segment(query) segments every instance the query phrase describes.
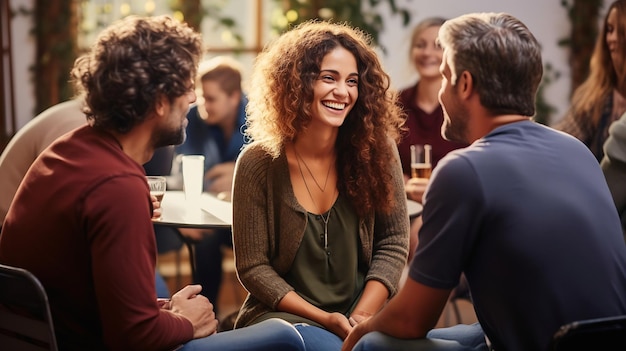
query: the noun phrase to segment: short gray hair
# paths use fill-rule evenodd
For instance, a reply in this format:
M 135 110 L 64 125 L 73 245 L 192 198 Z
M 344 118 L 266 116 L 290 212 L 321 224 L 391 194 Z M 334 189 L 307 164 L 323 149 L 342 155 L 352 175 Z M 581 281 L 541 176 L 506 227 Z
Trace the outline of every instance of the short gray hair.
M 438 39 L 439 43 L 444 49 L 446 59 L 451 71 L 451 84 L 455 85 L 457 78 L 462 72 L 467 71 L 472 75 L 474 86 L 479 93 L 481 104 L 491 111 L 498 114 L 518 114 L 532 117 L 535 113 L 535 99 L 537 90 L 542 78 L 543 70 L 540 45 L 527 27 L 515 17 L 505 13 L 475 13 L 461 16 L 445 22 L 440 29 Z

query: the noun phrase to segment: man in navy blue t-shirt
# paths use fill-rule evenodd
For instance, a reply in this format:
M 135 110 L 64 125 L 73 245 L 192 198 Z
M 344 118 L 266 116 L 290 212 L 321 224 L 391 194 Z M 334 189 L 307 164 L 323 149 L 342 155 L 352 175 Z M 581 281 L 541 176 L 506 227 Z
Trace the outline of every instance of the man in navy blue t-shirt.
M 444 108 L 443 134 L 446 139 L 471 143 L 468 148 L 451 152 L 441 160 L 434 172 L 424 197 L 423 225 L 419 233 L 419 245 L 410 266 L 409 279 L 397 295 L 375 316 L 356 326 L 346 340 L 344 350 L 358 350 L 488 350 L 487 338 L 494 349 L 511 351 L 546 350 L 553 335 L 561 325 L 578 320 L 626 314 L 626 252 L 618 216 L 600 167 L 588 148 L 577 139 L 534 122 L 535 97 L 543 71 L 540 45 L 524 24 L 508 14 L 467 14 L 446 22 L 440 29 L 438 39 L 443 49 L 442 82 L 439 98 Z M 451 291 L 458 284 L 461 273 L 465 273 L 479 323 L 433 330 Z

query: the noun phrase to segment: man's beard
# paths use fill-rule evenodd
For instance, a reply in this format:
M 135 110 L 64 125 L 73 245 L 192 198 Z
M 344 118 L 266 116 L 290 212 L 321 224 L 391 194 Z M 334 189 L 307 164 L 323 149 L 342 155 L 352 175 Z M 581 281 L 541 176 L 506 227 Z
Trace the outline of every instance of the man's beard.
M 443 138 L 449 141 L 464 143 L 468 143 L 467 137 L 468 121 L 468 114 L 467 110 L 463 109 L 459 110 L 455 110 L 456 116 L 453 121 L 444 108 L 444 112 L 447 116 L 444 117 L 444 122 L 442 123 L 441 132 Z
M 185 141 L 186 137 L 186 131 L 184 127 L 180 126 L 179 128 L 166 130 L 162 129 L 155 131 L 153 135 L 153 140 L 154 148 L 156 148 L 173 145 L 180 145 Z
M 464 133 L 466 129 L 466 123 L 458 121 L 454 123 L 448 123 L 447 124 L 445 120 L 443 126 L 443 131 L 442 135 L 446 140 L 454 142 L 466 142 Z

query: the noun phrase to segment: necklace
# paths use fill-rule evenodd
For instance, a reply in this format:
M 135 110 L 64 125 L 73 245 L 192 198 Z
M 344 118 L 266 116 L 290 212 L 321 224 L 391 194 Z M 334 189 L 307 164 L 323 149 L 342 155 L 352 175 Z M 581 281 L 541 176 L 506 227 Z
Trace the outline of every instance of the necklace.
M 331 213 L 332 207 L 328 210 L 326 218 L 318 206 L 309 188 L 305 178 L 301 167 L 299 154 L 297 152 L 294 146 L 294 150 L 296 154 L 296 158 L 298 166 L 299 171 L 303 180 L 304 184 L 308 194 L 314 205 L 320 213 L 319 217 L 320 216 L 324 224 L 323 243 L 324 249 L 327 250 L 328 246 L 328 224 Z M 313 177 L 314 181 L 316 179 Z M 319 189 L 323 192 L 321 188 Z M 304 160 L 301 161 L 304 163 Z M 305 165 L 306 167 L 306 162 Z
M 294 144 L 294 150 L 297 160 L 298 158 L 298 164 L 300 168 L 300 162 L 301 160 L 308 172 L 311 176 L 315 183 L 322 193 L 324 193 L 326 188 L 329 177 L 330 171 L 332 167 L 332 161 L 329 165 L 324 183 L 323 187 L 319 184 L 312 172 L 304 160 L 298 152 Z M 302 174 L 303 178 L 304 180 L 304 176 Z

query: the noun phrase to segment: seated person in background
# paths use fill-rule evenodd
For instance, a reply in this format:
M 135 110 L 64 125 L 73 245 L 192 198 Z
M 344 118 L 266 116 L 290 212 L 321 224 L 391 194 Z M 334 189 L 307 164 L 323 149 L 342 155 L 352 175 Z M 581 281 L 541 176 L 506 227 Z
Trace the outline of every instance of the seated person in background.
M 407 194 L 409 198 L 421 203 L 425 185 L 412 183 L 417 179 L 411 180 L 411 163 L 410 146 L 416 144 L 430 144 L 432 148 L 432 168 L 436 167 L 437 163 L 450 151 L 467 146 L 467 144 L 444 139 L 441 134 L 441 128 L 444 119 L 442 108 L 438 100 L 438 94 L 442 80 L 439 68 L 441 64 L 442 50 L 436 42 L 437 34 L 441 25 L 445 22 L 445 18 L 431 17 L 423 20 L 414 27 L 411 38 L 411 48 L 409 53 L 411 61 L 419 76 L 419 80 L 413 85 L 400 91 L 399 102 L 407 115 L 404 125 L 406 133 L 398 144 L 398 148 L 405 178 L 407 182 Z
M 619 118 L 626 110 L 626 38 L 626 0 L 616 0 L 610 4 L 597 38 L 596 42 L 589 64 L 589 73 L 585 81 L 574 91 L 571 101 L 571 106 L 565 117 L 554 124 L 554 128 L 572 135 L 586 144 L 595 156 L 599 163 L 604 156 L 603 145 L 607 138 L 610 125 Z
M 626 251 L 617 214 L 600 168 L 594 156 L 584 144 L 571 136 L 534 122 L 536 92 L 542 76 L 541 46 L 524 24 L 507 13 L 467 14 L 448 21 L 440 29 L 438 39 L 443 49 L 442 84 L 439 97 L 444 109 L 444 138 L 472 144 L 466 148 L 453 151 L 443 158 L 434 172 L 424 197 L 423 225 L 420 231 L 420 242 L 410 267 L 409 279 L 394 298 L 374 316 L 356 326 L 344 342 L 343 350 L 488 350 L 485 335 L 495 350 L 523 351 L 547 349 L 553 335 L 561 325 L 578 320 L 626 314 Z M 451 291 L 465 272 L 479 323 L 434 329 Z
M 424 178 L 411 178 L 411 155 L 410 146 L 416 144 L 430 144 L 432 148 L 432 168 L 436 167 L 439 160 L 452 150 L 467 146 L 467 144 L 446 140 L 441 136 L 441 127 L 443 123 L 443 111 L 437 96 L 441 86 L 442 78 L 439 69 L 441 63 L 442 51 L 436 40 L 439 28 L 445 22 L 445 18 L 431 17 L 421 21 L 414 27 L 411 38 L 410 59 L 419 76 L 419 80 L 413 85 L 400 91 L 399 102 L 407 116 L 404 126 L 406 133 L 398 144 L 398 149 L 405 179 L 405 190 L 409 199 L 422 203 L 422 196 L 427 184 Z M 422 220 L 420 216 L 413 220 L 411 226 L 409 260 L 411 259 L 418 242 L 417 236 Z
M 396 97 L 389 89 L 389 78 L 364 33 L 345 25 L 322 22 L 306 22 L 282 35 L 258 55 L 252 76 L 246 133 L 253 142 L 246 147 L 238 159 L 233 189 L 233 235 L 237 272 L 242 283 L 249 293 L 239 313 L 236 323 L 237 328 L 253 325 L 269 318 L 278 317 L 295 324 L 309 350 L 339 351 L 343 339 L 353 327 L 379 310 L 396 291 L 408 253 L 408 216 L 401 169 L 396 144 L 403 119 Z
M 601 162 L 601 167 L 605 176 L 606 180 L 622 223 L 622 229 L 624 233 L 626 242 L 626 113 L 621 118 L 612 124 L 609 130 L 609 136 L 604 145 L 604 156 Z
M 53 106 L 42 112 L 21 128 L 11 139 L 0 156 L 0 228 L 22 179 L 33 162 L 45 148 L 62 135 L 78 127 L 87 124 L 86 116 L 81 110 L 83 98 L 76 98 Z
M 205 156 L 205 181 L 204 190 L 215 194 L 224 199 L 230 199 L 235 161 L 244 143 L 243 135 L 241 130 L 245 122 L 245 110 L 247 99 L 242 90 L 241 69 L 237 61 L 226 56 L 218 56 L 201 63 L 197 75 L 197 88 L 203 92 L 196 105 L 192 107 L 187 115 L 188 123 L 186 130 L 187 137 L 184 143 L 176 147 L 176 154 L 181 155 L 199 154 Z M 182 228 L 177 229 L 159 226 L 155 228 L 160 252 L 181 247 L 171 240 L 177 237 L 171 233 L 178 230 L 186 240 L 194 240 L 196 248 L 196 266 L 198 279 L 195 283 L 202 285 L 204 294 L 212 301 L 217 302 L 222 279 L 222 247 L 232 247 L 231 229 L 205 230 Z M 182 189 L 182 175 L 179 156 L 174 162 L 172 173 L 168 178 L 168 189 Z
M 49 298 L 59 350 L 165 350 L 187 342 L 182 349 L 224 350 L 241 349 L 242 345 L 256 344 L 266 351 L 284 348 L 304 349 L 301 338 L 292 326 L 277 320 L 253 329 L 214 335 L 217 325 L 212 304 L 202 294 L 199 285 L 187 286 L 172 296 L 171 300 L 161 304 L 156 299 L 154 280 L 156 249 L 152 220 L 153 204 L 142 165 L 151 158 L 156 148 L 181 143 L 185 136 L 186 114 L 195 97 L 193 80 L 202 48 L 200 35 L 185 25 L 167 16 L 145 17 L 129 16 L 102 31 L 90 52 L 76 60 L 72 73 L 76 86 L 85 93 L 87 124 L 54 141 L 33 163 L 22 182 L 6 217 L 0 238 L 0 262 L 29 270 L 42 282 Z
M 245 124 L 247 99 L 242 90 L 242 80 L 240 64 L 235 60 L 227 56 L 218 56 L 202 62 L 198 69 L 197 88 L 202 91 L 197 102 L 190 110 L 187 116 L 189 122 L 186 129 L 187 137 L 184 143 L 176 147 L 176 155 L 191 155 L 196 154 L 205 156 L 205 183 L 204 190 L 229 200 L 232 185 L 235 161 L 244 143 L 242 128 Z M 168 183 L 178 188 L 182 188 L 182 173 L 178 160 Z

